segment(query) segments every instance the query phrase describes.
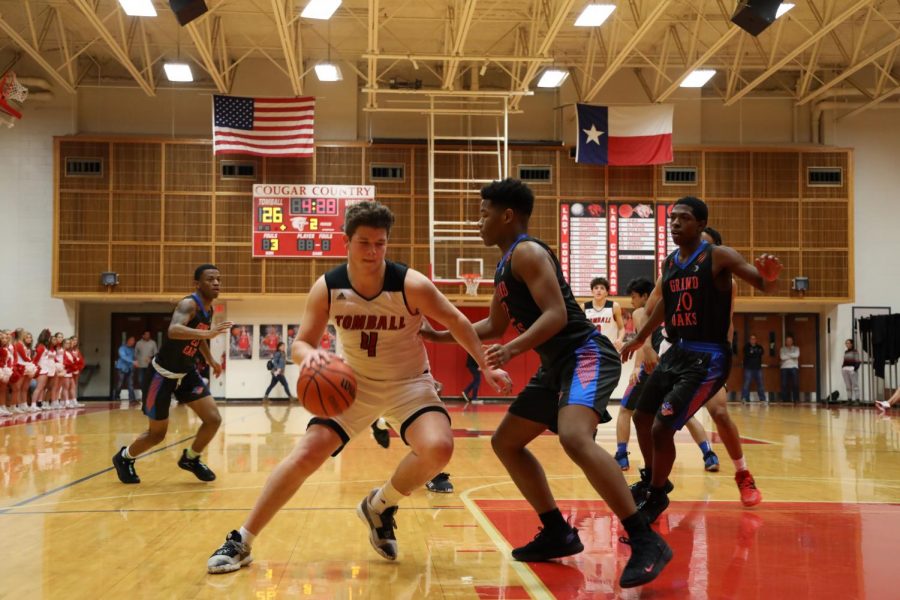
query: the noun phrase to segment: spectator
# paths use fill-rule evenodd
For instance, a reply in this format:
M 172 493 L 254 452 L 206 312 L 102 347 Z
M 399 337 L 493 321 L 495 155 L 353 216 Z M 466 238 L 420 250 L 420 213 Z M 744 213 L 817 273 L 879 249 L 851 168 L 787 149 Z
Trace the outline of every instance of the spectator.
M 289 400 L 292 396 L 289 386 L 284 374 L 286 362 L 285 350 L 285 346 L 284 342 L 278 343 L 270 361 L 266 364 L 270 365 L 271 379 L 270 383 L 263 397 L 263 401 L 268 401 L 269 394 L 277 383 L 281 383 Z
M 756 335 L 751 335 L 748 342 L 744 348 L 744 374 L 742 392 L 742 401 L 750 402 L 750 384 L 755 381 L 760 402 L 761 401 L 767 401 L 766 392 L 764 386 L 762 374 L 762 358 L 764 354 L 764 348 L 758 344 Z
M 129 401 L 136 401 L 135 396 L 132 373 L 137 364 L 135 360 L 135 337 L 129 336 L 125 342 L 118 348 L 118 358 L 115 364 L 117 379 L 114 391 L 111 396 L 111 400 L 117 400 L 124 385 L 127 384 L 129 395 Z
M 785 343 L 780 350 L 781 386 L 782 402 L 797 402 L 800 400 L 799 391 L 799 360 L 800 352 L 798 347 L 794 345 L 794 337 L 790 334 L 785 337 Z
M 156 341 L 153 339 L 150 331 L 144 331 L 140 340 L 137 341 L 134 351 L 135 355 L 137 382 L 139 389 L 143 389 L 145 379 L 150 373 L 150 366 L 152 358 L 158 353 L 158 347 Z
M 477 363 L 471 356 L 467 354 L 466 361 L 466 367 L 472 377 L 472 381 L 463 389 L 462 394 L 463 397 L 467 402 L 477 400 L 481 377 L 481 372 Z
M 842 366 L 842 373 L 847 391 L 847 396 L 850 404 L 859 403 L 860 399 L 860 392 L 858 374 L 858 370 L 861 364 L 859 352 L 856 350 L 854 342 L 851 338 L 845 341 L 845 351 Z

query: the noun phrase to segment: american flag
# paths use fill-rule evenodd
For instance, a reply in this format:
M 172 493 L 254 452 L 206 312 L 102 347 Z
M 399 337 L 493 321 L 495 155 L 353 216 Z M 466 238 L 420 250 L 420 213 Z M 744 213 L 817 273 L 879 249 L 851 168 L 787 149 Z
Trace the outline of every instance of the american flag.
M 214 126 L 213 130 L 214 154 L 245 154 L 267 156 L 312 156 L 314 152 L 314 113 L 315 97 L 285 98 L 254 98 L 214 95 Z

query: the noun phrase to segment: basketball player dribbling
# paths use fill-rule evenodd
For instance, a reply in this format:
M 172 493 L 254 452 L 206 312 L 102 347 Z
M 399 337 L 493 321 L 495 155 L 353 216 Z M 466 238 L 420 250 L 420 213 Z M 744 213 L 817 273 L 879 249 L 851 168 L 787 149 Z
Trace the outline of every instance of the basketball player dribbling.
M 590 283 L 593 299 L 584 304 L 584 311 L 586 316 L 597 328 L 602 334 L 612 341 L 618 351 L 624 343 L 625 327 L 621 307 L 619 303 L 608 299 L 609 293 L 609 281 L 601 276 L 593 279 Z
M 384 485 L 371 491 L 359 504 L 356 512 L 369 531 L 369 541 L 378 554 L 389 560 L 397 559 L 398 549 L 394 529 L 398 502 L 433 478 L 449 461 L 454 447 L 449 415 L 437 394 L 420 331 L 424 316 L 430 316 L 450 330 L 457 341 L 480 363 L 488 382 L 502 392 L 512 385 L 506 372 L 487 368 L 479 340 L 471 324 L 423 274 L 385 259 L 390 231 L 395 218 L 390 210 L 380 203 L 363 201 L 347 209 L 344 232 L 349 261 L 317 279 L 308 295 L 300 328 L 292 347 L 293 359 L 302 368 L 323 363 L 334 355 L 317 347 L 328 322 L 334 323 L 343 356 L 358 380 L 356 399 L 344 413 L 331 418 L 313 418 L 294 450 L 274 469 L 243 526 L 229 533 L 224 543 L 208 560 L 207 567 L 209 573 L 224 573 L 237 570 L 252 562 L 251 547 L 255 538 L 302 485 L 329 457 L 338 454 L 352 438 L 367 432 L 374 421 L 383 416 L 411 449 Z
M 562 273 L 558 260 L 547 245 L 526 233 L 534 202 L 533 190 L 519 180 L 507 179 L 489 184 L 481 189 L 480 234 L 486 246 L 497 246 L 503 254 L 494 276 L 495 290 L 488 317 L 474 326 L 483 340 L 498 340 L 511 323 L 520 335 L 506 344 L 492 344 L 485 353 L 489 365 L 498 369 L 512 358 L 533 349 L 541 357 L 541 367 L 511 405 L 492 439 L 492 446 L 517 487 L 538 515 L 543 526 L 531 542 L 512 551 L 515 560 L 535 562 L 577 554 L 584 549 L 576 529 L 568 523 L 558 508 L 542 466 L 526 446 L 548 429 L 557 433 L 562 446 L 624 526 L 632 552 L 618 583 L 624 588 L 646 584 L 656 578 L 672 557 L 672 551 L 638 511 L 623 476 L 613 457 L 594 442 L 594 433 L 601 420 L 609 420 L 605 409 L 621 373 L 621 364 L 611 340 L 600 334 L 582 311 Z M 449 341 L 446 332 L 427 331 L 423 334 L 434 341 Z
M 232 323 L 224 322 L 212 327 L 212 303 L 219 296 L 220 272 L 213 264 L 203 264 L 196 268 L 194 274 L 195 292 L 181 300 L 175 309 L 163 343 L 152 363 L 152 376 L 145 378 L 142 388 L 142 407 L 150 426 L 130 446 L 124 447 L 112 457 L 112 461 L 121 483 L 136 484 L 141 482 L 134 468 L 134 461 L 143 453 L 164 440 L 168 428 L 169 410 L 173 393 L 178 401 L 190 407 L 201 420 L 201 425 L 190 448 L 184 450 L 177 464 L 181 468 L 191 472 L 202 481 L 214 481 L 216 476 L 200 459 L 200 455 L 215 435 L 221 423 L 221 417 L 207 384 L 197 371 L 196 363 L 202 357 L 218 377 L 223 368 L 211 355 L 207 341 L 230 330 Z
M 652 522 L 668 507 L 671 484 L 667 481 L 675 458 L 674 434 L 698 410 L 723 387 L 730 371 L 731 353 L 728 335 L 731 326 L 733 274 L 765 293 L 773 290 L 782 267 L 778 258 L 764 254 L 751 265 L 736 251 L 728 247 L 711 245 L 700 238 L 709 216 L 705 202 L 693 197 L 685 197 L 676 202 L 670 216 L 670 230 L 672 239 L 678 247 L 664 262 L 663 272 L 656 285 L 663 301 L 658 302 L 635 338 L 624 346 L 620 354 L 626 361 L 664 320 L 667 334 L 674 344 L 665 354 L 647 381 L 636 408 L 634 420 L 646 468 L 633 492 L 645 496 L 639 503 L 639 510 Z

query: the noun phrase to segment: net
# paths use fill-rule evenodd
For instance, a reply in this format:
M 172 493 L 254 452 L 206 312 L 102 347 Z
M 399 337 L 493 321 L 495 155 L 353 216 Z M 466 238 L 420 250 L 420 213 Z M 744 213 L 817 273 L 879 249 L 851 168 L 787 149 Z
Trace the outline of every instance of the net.
M 11 101 L 20 106 L 28 97 L 28 88 L 19 82 L 14 72 L 9 71 L 0 80 L 0 109 L 16 118 L 21 118 L 21 113 L 14 107 L 10 103 Z
M 466 294 L 472 296 L 477 296 L 478 286 L 480 282 L 480 275 L 476 274 L 463 274 L 462 276 L 464 283 L 466 287 Z

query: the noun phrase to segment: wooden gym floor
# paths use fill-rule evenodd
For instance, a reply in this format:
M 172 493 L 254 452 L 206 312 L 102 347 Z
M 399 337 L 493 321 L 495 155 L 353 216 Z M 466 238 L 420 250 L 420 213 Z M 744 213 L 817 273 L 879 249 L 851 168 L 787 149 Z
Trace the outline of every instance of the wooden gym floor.
M 822 409 L 815 406 L 729 405 L 745 439 L 745 454 L 765 501 L 755 509 L 742 509 L 724 447 L 713 444 L 723 463 L 720 473 L 704 473 L 699 450 L 684 433 L 680 434 L 671 505 L 657 525 L 677 554 L 660 579 L 643 588 L 622 591 L 615 585 L 629 550 L 616 539 L 623 532 L 551 435 L 539 437 L 532 446 L 544 465 L 564 513 L 571 514 L 586 547 L 582 554 L 553 563 L 528 565 L 509 560 L 509 548 L 533 537 L 538 522 L 492 454 L 489 439 L 506 406 L 451 404 L 457 448 L 448 469 L 456 491 L 448 496 L 417 490 L 398 512 L 399 561 L 383 561 L 370 547 L 354 509 L 365 493 L 383 482 L 405 451 L 398 437 L 383 451 L 369 435 L 356 441 L 312 477 L 254 544 L 255 563 L 233 575 L 207 575 L 204 562 L 230 529 L 239 527 L 268 474 L 301 434 L 310 416 L 297 405 L 222 405 L 224 425 L 204 457 L 219 479 L 204 485 L 174 464 L 196 429 L 197 419 L 186 407 L 173 407 L 169 436 L 160 448 L 135 463 L 143 483 L 131 487 L 118 483 L 109 458 L 146 426 L 139 409 L 98 402 L 78 411 L 60 411 L 0 420 L 0 529 L 4 543 L 0 565 L 0 598 L 253 598 L 552 598 L 897 598 L 894 566 L 900 537 L 900 413 L 885 418 L 869 408 Z M 613 423 L 601 426 L 597 441 L 610 451 L 615 447 Z M 641 462 L 633 439 L 630 482 Z

